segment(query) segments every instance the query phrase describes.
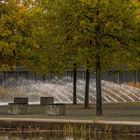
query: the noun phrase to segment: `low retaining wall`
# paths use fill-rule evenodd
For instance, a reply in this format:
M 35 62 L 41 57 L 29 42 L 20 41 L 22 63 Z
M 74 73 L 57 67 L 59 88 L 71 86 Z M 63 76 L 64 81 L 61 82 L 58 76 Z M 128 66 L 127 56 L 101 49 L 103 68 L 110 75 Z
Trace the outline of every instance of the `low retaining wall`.
M 58 115 L 65 115 L 65 104 L 50 104 L 46 105 L 46 114 L 49 115 L 57 116 Z
M 140 124 L 130 122 L 130 125 L 129 123 L 121 122 L 121 121 L 117 123 L 114 121 L 89 121 L 83 120 L 85 121 L 79 120 L 65 120 L 43 119 L 22 119 L 24 118 L 18 119 L 5 119 L 5 121 L 3 117 L 3 119 L 0 119 L 0 132 L 13 131 L 20 131 L 18 132 L 25 131 L 29 132 L 36 131 L 42 131 L 40 130 L 49 131 L 63 131 L 79 132 L 92 132 L 90 133 L 97 132 L 104 132 L 123 133 L 135 133 L 140 134 Z
M 16 114 L 14 115 L 21 114 L 26 114 L 27 112 L 27 104 L 11 103 L 9 103 L 8 106 L 8 114 Z

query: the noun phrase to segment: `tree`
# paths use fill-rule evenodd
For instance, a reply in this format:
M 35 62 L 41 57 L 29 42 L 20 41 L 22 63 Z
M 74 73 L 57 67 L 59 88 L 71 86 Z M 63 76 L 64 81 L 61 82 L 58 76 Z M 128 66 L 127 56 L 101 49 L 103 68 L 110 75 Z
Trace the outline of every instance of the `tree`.
M 128 54 L 126 59 L 127 65 L 130 69 L 134 70 L 138 70 L 139 72 L 140 68 L 140 56 L 139 58 L 140 50 L 140 11 L 138 10 L 136 10 L 135 17 L 136 17 L 135 20 L 135 25 L 136 29 L 134 35 L 135 33 L 134 43 L 135 41 L 134 49 L 131 49 L 131 51 L 127 52 Z M 140 2 L 138 0 L 134 0 L 133 3 L 135 5 L 136 9 L 140 9 Z
M 41 0 L 39 1 L 37 0 L 33 1 L 33 2 L 29 12 L 29 16 L 30 30 L 31 36 L 38 46 L 38 49 L 33 53 L 35 54 L 34 57 L 36 57 L 37 61 L 34 61 L 29 68 L 40 73 L 45 74 L 51 74 L 49 73 L 56 74 L 63 74 L 65 71 L 67 66 L 66 63 L 67 65 L 66 59 L 67 61 L 67 56 L 65 56 L 63 49 L 63 44 L 59 42 L 60 43 L 58 43 L 59 37 L 62 38 L 60 37 L 62 36 L 58 36 L 58 31 L 56 27 L 52 25 L 57 25 L 56 21 L 54 17 L 55 11 L 52 9 L 56 6 L 53 5 L 53 1 L 50 5 L 47 0 Z M 57 39 L 56 37 L 57 35 Z
M 96 115 L 102 115 L 102 106 L 101 83 L 101 72 L 113 67 L 120 65 L 121 66 L 129 63 L 128 58 L 132 57 L 132 49 L 136 54 L 139 47 L 135 47 L 136 43 L 135 33 L 138 32 L 137 28 L 137 24 L 136 15 L 137 9 L 131 0 L 69 0 L 71 1 L 63 0 L 53 0 L 55 1 L 47 0 L 48 1 L 42 0 L 41 10 L 43 10 L 43 17 L 45 17 L 45 24 L 38 28 L 42 30 L 41 35 L 42 33 L 43 37 L 42 43 L 44 44 L 39 46 L 45 47 L 41 50 L 46 50 L 44 56 L 47 58 L 52 58 L 49 60 L 47 60 L 47 64 L 52 70 L 52 64 L 56 64 L 55 66 L 59 69 L 59 64 L 61 61 L 61 66 L 66 68 L 71 67 L 76 63 L 76 68 L 83 67 L 87 69 L 86 91 L 85 94 L 86 99 L 85 107 L 89 106 L 88 105 L 89 91 L 89 71 L 93 70 L 96 74 Z M 56 59 L 53 59 L 54 55 Z M 53 56 L 49 54 L 53 54 Z
M 95 0 L 97 1 L 88 0 L 86 1 L 84 1 L 86 6 L 87 6 L 87 13 L 85 13 L 85 15 L 88 20 L 86 24 L 87 26 L 88 24 L 87 29 L 90 34 L 91 40 L 90 39 L 90 44 L 93 49 L 95 53 L 94 58 L 94 66 L 96 73 L 96 104 L 96 115 L 100 116 L 101 114 L 102 116 L 102 111 L 101 80 L 101 71 L 106 68 L 109 68 L 118 64 L 122 65 L 121 64 L 125 65 L 125 60 L 119 60 L 125 58 L 130 51 L 131 49 L 135 51 L 135 45 L 134 40 L 135 36 L 136 24 L 135 8 L 132 2 L 133 1 L 123 0 Z M 89 60 L 92 61 L 92 59 Z
M 18 65 L 28 65 L 29 61 L 28 61 L 31 55 L 31 50 L 36 46 L 34 42 L 30 36 L 28 32 L 28 8 L 24 2 L 21 3 L 20 1 L 16 0 L 4 0 L 0 2 L 0 66 L 1 70 L 3 70 L 9 68 L 14 68 Z
M 60 35 L 65 39 L 62 39 L 66 47 L 65 51 L 68 51 L 74 47 L 76 50 L 76 55 L 74 55 L 74 59 L 77 60 L 78 64 L 85 65 L 88 69 L 91 68 L 95 69 L 96 75 L 96 115 L 102 115 L 102 106 L 101 83 L 101 72 L 114 66 L 127 64 L 126 61 L 127 55 L 130 54 L 131 50 L 135 50 L 135 43 L 134 38 L 135 40 L 136 22 L 136 8 L 134 4 L 133 4 L 131 0 L 93 0 L 82 0 L 72 1 L 74 0 L 68 1 L 64 0 L 58 1 L 57 0 L 54 2 L 58 3 L 58 8 L 55 12 L 57 19 L 57 25 L 59 28 Z M 87 54 L 82 56 L 82 53 Z M 79 54 L 82 59 L 79 59 Z M 68 54 L 72 57 L 71 53 Z
M 30 23 L 33 24 L 32 29 L 33 27 L 33 31 L 32 34 L 34 39 L 37 40 L 38 43 L 40 47 L 41 56 L 40 54 L 40 60 L 38 64 L 38 68 L 44 73 L 59 73 L 63 72 L 68 69 L 68 68 L 73 69 L 73 104 L 77 104 L 76 91 L 77 72 L 78 64 L 77 54 L 78 48 L 78 40 L 76 40 L 77 34 L 76 30 L 79 30 L 78 26 L 80 26 L 77 24 L 79 20 L 77 14 L 80 9 L 79 4 L 77 1 L 71 1 L 67 3 L 66 1 L 60 1 L 54 0 L 56 1 L 49 1 L 51 0 L 46 1 L 42 0 L 37 7 L 33 9 L 31 13 L 32 19 Z M 39 20 L 35 18 L 39 16 Z M 76 8 L 79 7 L 78 9 Z
M 65 55 L 68 56 L 67 59 L 68 63 L 68 67 L 73 69 L 73 104 L 77 104 L 77 94 L 76 90 L 77 76 L 77 69 L 79 66 L 79 60 L 77 56 L 78 50 L 80 46 L 79 47 L 79 43 L 78 36 L 80 35 L 79 26 L 79 20 L 80 22 L 79 15 L 81 11 L 82 13 L 81 6 L 82 6 L 79 0 L 74 1 L 72 0 L 68 2 L 64 0 L 58 1 L 56 0 L 55 3 L 56 6 L 57 4 L 56 12 L 56 16 L 55 20 L 57 21 L 58 29 L 60 36 L 62 37 L 60 42 L 63 42 Z

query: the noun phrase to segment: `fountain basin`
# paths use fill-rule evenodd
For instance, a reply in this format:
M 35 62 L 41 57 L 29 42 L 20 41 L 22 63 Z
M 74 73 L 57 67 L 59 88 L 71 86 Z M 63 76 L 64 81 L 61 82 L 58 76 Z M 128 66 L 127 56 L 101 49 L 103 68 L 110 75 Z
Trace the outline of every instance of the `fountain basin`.
M 65 104 L 50 104 L 46 105 L 46 114 L 49 115 L 65 115 Z
M 28 106 L 28 98 L 24 97 L 15 97 L 14 99 L 14 103 L 17 104 L 27 104 Z
M 13 115 L 23 114 L 27 114 L 27 104 L 11 103 L 9 103 L 8 106 L 8 114 L 12 114 L 10 115 L 14 114 Z
M 40 105 L 43 106 L 47 105 L 48 104 L 54 104 L 54 98 L 52 97 L 40 97 Z

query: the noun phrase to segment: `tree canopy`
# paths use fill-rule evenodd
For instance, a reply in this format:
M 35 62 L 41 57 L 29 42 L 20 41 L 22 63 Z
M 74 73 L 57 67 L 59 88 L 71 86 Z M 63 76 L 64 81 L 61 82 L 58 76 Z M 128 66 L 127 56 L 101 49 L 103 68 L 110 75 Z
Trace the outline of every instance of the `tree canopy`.
M 64 65 L 68 64 L 73 65 L 71 64 L 76 63 L 81 67 L 86 67 L 88 61 L 88 66 L 94 70 L 95 68 L 97 53 L 100 58 L 102 70 L 106 70 L 109 68 L 115 67 L 122 66 L 126 64 L 129 66 L 130 61 L 128 61 L 128 56 L 132 56 L 131 57 L 139 52 L 139 42 L 135 48 L 135 46 L 139 39 L 139 32 L 137 27 L 139 18 L 136 14 L 137 8 L 132 1 L 124 0 L 69 0 L 71 1 L 63 0 L 56 0 L 52 1 L 48 0 L 47 1 L 41 0 L 39 5 L 34 12 L 32 16 L 38 23 L 34 30 L 34 36 L 36 41 L 37 39 L 41 46 L 47 50 L 44 56 L 46 56 L 46 62 L 53 63 L 49 66 L 54 68 L 52 64 L 56 62 L 56 68 L 60 61 L 63 67 L 62 63 L 65 62 Z M 99 44 L 97 47 L 97 39 Z M 137 55 L 136 59 L 139 59 Z M 137 31 L 137 36 L 135 35 Z M 31 22 L 35 23 L 36 21 Z
M 18 65 L 22 65 L 26 66 L 28 62 L 27 63 L 27 59 L 31 57 L 31 50 L 36 47 L 35 42 L 30 36 L 28 18 L 28 7 L 25 3 L 21 3 L 21 1 L 15 0 L 6 0 L 0 2 L 0 68 L 2 69 L 13 68 Z

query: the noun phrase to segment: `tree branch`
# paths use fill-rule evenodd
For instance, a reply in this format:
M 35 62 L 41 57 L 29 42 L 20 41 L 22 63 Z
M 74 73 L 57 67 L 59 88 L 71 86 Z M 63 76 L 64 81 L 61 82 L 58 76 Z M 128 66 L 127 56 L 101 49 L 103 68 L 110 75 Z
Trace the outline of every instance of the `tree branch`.
M 125 42 L 124 39 L 123 39 L 118 36 L 110 34 L 103 34 L 102 37 L 109 37 L 116 40 L 122 44 L 124 45 L 128 45 L 129 44 Z

